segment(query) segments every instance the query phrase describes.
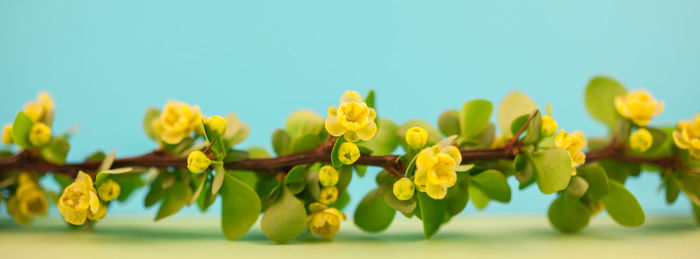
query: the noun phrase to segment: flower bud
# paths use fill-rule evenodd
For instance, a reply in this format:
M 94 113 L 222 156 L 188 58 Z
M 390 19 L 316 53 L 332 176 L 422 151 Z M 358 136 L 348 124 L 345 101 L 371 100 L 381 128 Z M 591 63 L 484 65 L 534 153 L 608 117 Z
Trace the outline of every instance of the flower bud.
M 350 165 L 352 164 L 359 159 L 360 155 L 360 153 L 359 149 L 357 145 L 351 142 L 345 142 L 345 143 L 340 144 L 338 153 L 339 159 L 343 164 Z
M 418 150 L 425 146 L 427 142 L 428 138 L 428 134 L 426 130 L 420 127 L 412 127 L 406 132 L 405 136 L 405 140 L 408 145 L 412 148 L 416 150 Z
M 557 123 L 552 117 L 547 115 L 542 115 L 544 116 L 541 116 L 542 125 L 541 130 L 541 134 L 547 137 L 553 136 L 556 132 L 558 128 L 558 124 Z
M 106 202 L 116 198 L 120 195 L 120 190 L 121 192 L 120 185 L 112 179 L 108 179 L 108 180 L 100 184 L 101 185 L 97 188 L 98 194 L 101 200 Z
M 415 188 L 415 187 L 413 183 L 409 178 L 403 177 L 394 183 L 393 188 L 393 193 L 396 197 L 397 199 L 402 200 L 408 200 L 412 198 L 414 194 Z
M 338 197 L 338 189 L 335 187 L 324 187 L 323 189 L 322 187 L 320 194 L 319 201 L 324 204 L 330 204 L 336 201 Z
M 643 128 L 640 128 L 630 134 L 629 139 L 629 144 L 632 150 L 636 152 L 644 152 L 648 150 L 652 146 L 653 142 L 653 137 L 649 131 Z
M 206 126 L 217 136 L 222 136 L 225 132 L 227 127 L 227 123 L 225 119 L 223 117 L 216 115 L 218 116 L 213 116 L 206 119 Z
M 329 165 L 324 165 L 326 166 L 321 167 L 318 177 L 319 177 L 319 181 L 323 186 L 327 187 L 331 187 L 336 185 L 339 179 L 339 175 L 337 171 L 334 167 Z
M 35 122 L 30 131 L 29 138 L 29 140 L 33 146 L 42 146 L 49 143 L 51 139 L 51 129 L 45 124 L 41 122 Z
M 7 123 L 9 124 L 4 125 L 2 133 L 2 141 L 3 143 L 8 145 L 13 143 L 12 130 L 12 124 L 11 124 Z
M 189 171 L 193 173 L 200 173 L 204 171 L 210 166 L 211 162 L 211 161 L 206 155 L 206 154 L 201 151 L 193 151 L 188 155 L 187 162 L 188 162 L 187 166 Z

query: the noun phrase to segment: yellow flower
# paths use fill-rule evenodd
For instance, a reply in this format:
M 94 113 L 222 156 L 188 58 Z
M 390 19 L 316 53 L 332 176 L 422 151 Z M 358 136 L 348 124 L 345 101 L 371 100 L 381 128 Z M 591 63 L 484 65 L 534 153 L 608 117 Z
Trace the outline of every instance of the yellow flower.
M 428 138 L 428 132 L 424 129 L 420 127 L 413 127 L 409 129 L 408 129 L 405 135 L 405 140 L 408 145 L 412 148 L 416 150 L 417 150 L 425 146 L 427 142 Z
M 541 130 L 541 134 L 547 137 L 553 136 L 556 132 L 558 128 L 558 124 L 557 123 L 552 117 L 547 115 L 542 115 L 544 116 L 541 116 L 542 125 Z
M 8 145 L 13 143 L 12 128 L 12 124 L 11 124 L 7 123 L 9 124 L 4 125 L 2 135 L 2 141 L 3 143 Z
M 359 149 L 357 145 L 351 142 L 344 142 L 339 146 L 339 150 L 338 153 L 339 159 L 343 164 L 350 165 L 352 164 L 359 159 L 360 155 L 360 153 Z
M 329 165 L 324 165 L 326 166 L 321 167 L 319 171 L 319 181 L 323 186 L 327 187 L 331 187 L 336 185 L 339 179 L 339 175 L 337 171 L 334 167 Z
M 569 154 L 572 164 L 572 169 L 584 163 L 586 158 L 585 154 L 583 150 L 587 145 L 587 141 L 584 134 L 580 131 L 574 131 L 570 133 L 565 132 L 562 128 L 557 134 L 555 138 L 555 146 L 561 148 L 565 149 Z M 572 174 L 576 174 L 574 170 L 572 170 Z
M 649 131 L 645 129 L 641 128 L 631 133 L 629 137 L 629 142 L 630 146 L 634 151 L 639 152 L 644 152 L 648 150 L 652 146 L 653 142 L 653 137 Z
M 60 212 L 66 221 L 74 225 L 82 225 L 86 220 L 89 212 L 94 214 L 98 214 L 100 207 L 100 202 L 92 180 L 90 176 L 80 170 L 74 182 L 65 188 L 58 201 L 58 207 Z
M 99 198 L 103 201 L 109 201 L 118 197 L 120 194 L 121 189 L 119 184 L 113 180 L 109 179 L 99 185 L 97 189 L 98 191 Z
M 104 218 L 106 214 L 107 209 L 107 205 L 103 203 L 100 202 L 99 209 L 95 212 L 94 213 L 90 210 L 88 210 L 87 218 L 90 220 L 100 220 Z
M 425 148 L 418 154 L 416 162 L 416 169 L 414 177 L 414 183 L 417 189 L 422 192 L 426 192 L 432 199 L 443 199 L 447 193 L 447 189 L 455 184 L 457 178 L 456 171 L 456 167 L 460 164 L 462 159 L 461 154 L 458 148 L 450 145 L 443 147 L 439 145 Z
M 27 225 L 31 222 L 31 218 L 38 215 L 43 215 L 47 213 L 48 203 L 45 194 L 38 184 L 38 182 L 26 173 L 21 173 L 19 179 L 19 185 L 14 195 L 7 200 L 7 207 L 9 214 L 11 214 L 17 223 L 21 225 Z
M 336 136 L 344 135 L 347 141 L 354 142 L 361 140 L 368 141 L 374 136 L 377 130 L 377 126 L 375 122 L 376 114 L 375 110 L 369 107 L 362 99 L 359 93 L 352 91 L 346 91 L 342 96 L 340 100 L 340 106 L 331 106 L 328 110 L 328 116 L 325 121 L 325 128 L 331 135 Z
M 41 122 L 36 122 L 32 127 L 29 134 L 29 140 L 33 146 L 42 146 L 49 143 L 51 139 L 51 129 L 45 124 Z
M 190 136 L 195 129 L 197 127 L 201 125 L 201 116 L 199 106 L 191 106 L 183 102 L 173 101 L 167 102 L 161 115 L 152 122 L 153 129 L 160 137 L 163 142 L 170 144 L 177 144 L 185 138 Z
M 309 228 L 311 233 L 318 235 L 324 238 L 331 238 L 338 232 L 340 228 L 340 224 L 341 220 L 345 220 L 346 216 L 340 211 L 334 208 L 329 208 L 325 205 L 318 203 L 313 203 L 309 205 L 310 215 L 306 218 L 309 223 Z
M 656 99 L 646 90 L 636 90 L 627 93 L 625 96 L 619 96 L 615 98 L 615 106 L 617 110 L 623 117 L 631 119 L 636 124 L 640 126 L 646 126 L 654 116 L 659 115 L 663 110 L 664 106 L 664 102 L 660 102 Z
M 320 192 L 319 199 L 320 202 L 326 204 L 330 204 L 336 201 L 338 197 L 338 190 L 337 188 L 333 186 L 334 187 L 323 187 Z
M 209 129 L 217 136 L 221 136 L 226 132 L 227 124 L 226 120 L 223 117 L 219 116 L 213 116 L 206 119 L 206 124 Z
M 200 173 L 207 169 L 210 165 L 211 164 L 211 160 L 206 156 L 206 154 L 201 151 L 193 151 L 188 155 L 187 162 L 187 167 L 190 172 L 195 173 Z
M 680 149 L 684 149 L 688 150 L 691 156 L 695 158 L 700 158 L 700 114 L 696 114 L 691 121 L 684 120 L 678 123 L 676 128 L 673 133 L 673 138 L 675 143 Z
M 43 91 L 38 93 L 37 99 L 26 103 L 22 111 L 34 122 L 42 122 L 49 125 L 52 123 L 53 118 L 54 114 L 55 104 L 51 95 Z
M 412 198 L 414 194 L 415 190 L 415 187 L 413 183 L 410 179 L 404 177 L 395 182 L 393 186 L 393 193 L 397 199 L 402 200 L 408 200 Z

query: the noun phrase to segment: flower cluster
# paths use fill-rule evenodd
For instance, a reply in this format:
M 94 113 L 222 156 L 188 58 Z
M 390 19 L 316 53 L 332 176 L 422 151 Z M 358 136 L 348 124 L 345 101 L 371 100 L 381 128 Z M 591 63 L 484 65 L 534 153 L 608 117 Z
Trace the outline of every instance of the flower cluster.
M 417 190 L 426 193 L 433 199 L 443 199 L 447 193 L 447 189 L 455 184 L 457 179 L 456 171 L 456 167 L 461 164 L 462 159 L 460 151 L 457 147 L 450 145 L 446 146 L 434 145 L 435 146 L 425 148 L 417 155 L 416 162 L 416 168 L 414 182 Z
M 201 115 L 199 106 L 191 106 L 186 103 L 177 101 L 168 101 L 159 117 L 152 121 L 152 126 L 155 132 L 160 138 L 164 142 L 168 144 L 176 144 L 180 142 L 185 138 L 190 136 L 201 123 Z
M 72 184 L 66 187 L 63 192 L 58 201 L 58 207 L 60 212 L 68 223 L 75 225 L 83 225 L 87 219 L 94 220 L 100 220 L 106 215 L 106 205 L 101 202 L 99 198 L 90 176 L 84 172 L 80 171 Z
M 664 106 L 664 102 L 660 102 L 656 99 L 646 90 L 634 90 L 623 96 L 618 96 L 614 101 L 617 111 L 624 117 L 632 120 L 636 124 L 640 126 L 644 126 L 648 125 L 652 118 L 660 114 L 663 110 Z
M 685 120 L 678 123 L 675 130 L 673 132 L 673 139 L 676 145 L 681 149 L 688 150 L 691 156 L 695 158 L 700 158 L 700 114 L 696 114 L 691 121 L 687 121 Z
M 49 93 L 41 91 L 37 96 L 37 99 L 26 103 L 22 111 L 32 122 L 32 126 L 27 139 L 32 146 L 37 147 L 43 146 L 47 144 L 51 141 L 51 126 L 54 116 L 55 104 L 53 99 Z M 13 135 L 13 125 L 10 123 L 4 125 L 2 135 L 2 142 L 9 145 L 15 142 Z
M 579 131 L 567 132 L 562 129 L 557 134 L 555 138 L 555 146 L 566 150 L 568 153 L 571 160 L 572 174 L 575 176 L 576 172 L 575 168 L 585 162 L 586 155 L 583 151 L 587 145 L 587 141 L 583 132 Z
M 43 190 L 39 185 L 36 178 L 28 173 L 21 173 L 18 178 L 18 187 L 14 195 L 8 199 L 6 204 L 8 212 L 12 215 L 16 222 L 21 225 L 28 225 L 34 216 L 46 214 L 48 205 L 46 196 Z

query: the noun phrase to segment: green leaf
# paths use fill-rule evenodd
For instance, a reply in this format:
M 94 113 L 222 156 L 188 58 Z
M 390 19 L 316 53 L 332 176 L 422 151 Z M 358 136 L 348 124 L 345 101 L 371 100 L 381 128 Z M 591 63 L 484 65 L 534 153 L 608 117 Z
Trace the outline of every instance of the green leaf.
M 361 229 L 368 232 L 381 232 L 388 228 L 394 218 L 396 213 L 394 209 L 389 206 L 385 201 L 384 194 L 384 189 L 380 187 L 374 189 L 365 195 L 358 205 L 354 215 L 354 223 Z
M 124 167 L 122 168 L 116 168 L 116 169 L 100 171 L 96 176 L 95 179 L 95 185 L 98 186 L 103 182 L 106 180 L 109 175 L 115 175 L 130 172 L 133 170 L 131 167 Z
M 147 136 L 153 140 L 158 141 L 159 143 L 160 139 L 159 136 L 155 132 L 152 125 L 153 121 L 159 117 L 161 113 L 161 111 L 157 108 L 153 107 L 149 107 L 146 111 L 144 115 L 143 122 L 143 128 Z
M 583 177 L 579 176 L 572 176 L 571 180 L 567 189 L 567 194 L 573 197 L 577 198 L 581 198 L 587 191 L 589 187 L 589 183 Z
M 174 214 L 181 210 L 187 203 L 191 195 L 191 190 L 184 182 L 180 181 L 176 181 L 172 186 L 165 191 L 165 197 L 159 209 L 155 218 L 155 221 L 165 218 Z
M 230 240 L 237 240 L 247 233 L 248 231 L 257 220 L 258 216 L 261 212 L 261 203 L 260 199 L 253 189 L 232 175 L 226 174 L 224 183 L 221 190 L 222 202 L 222 214 L 221 218 L 222 230 L 226 238 Z
M 388 206 L 405 214 L 412 214 L 415 209 L 417 205 L 415 197 L 411 199 L 407 200 L 398 200 L 394 194 L 391 188 L 386 188 L 386 191 L 384 191 L 384 200 Z
M 568 186 L 571 176 L 571 160 L 566 150 L 559 148 L 554 148 L 546 150 L 533 152 L 529 158 L 533 165 L 536 181 L 541 192 L 545 194 L 550 194 L 564 189 Z
M 144 205 L 146 208 L 150 207 L 159 201 L 165 194 L 165 190 L 163 187 L 163 183 L 164 175 L 159 175 L 151 182 L 149 191 L 146 196 L 144 201 Z
M 445 198 L 447 205 L 447 211 L 450 216 L 454 216 L 458 214 L 465 209 L 468 203 L 469 199 L 469 186 L 470 180 L 468 176 L 463 177 L 458 177 L 456 184 L 448 189 L 448 192 Z
M 117 198 L 118 201 L 122 202 L 126 201 L 133 192 L 137 189 L 145 185 L 145 182 L 142 177 L 142 174 L 138 173 L 134 173 L 130 174 L 121 174 L 113 175 L 111 178 L 120 185 L 121 192 Z
M 550 205 L 548 212 L 548 217 L 551 224 L 558 230 L 565 233 L 570 233 L 577 232 L 587 226 L 590 218 L 590 213 L 584 204 L 579 199 L 566 195 L 561 195 Z
M 292 139 L 289 148 L 288 153 L 295 153 L 312 150 L 320 145 L 323 141 L 323 139 L 317 135 L 311 134 L 307 134 Z
M 588 184 L 588 189 L 586 195 L 590 198 L 597 201 L 601 199 L 607 195 L 609 191 L 609 181 L 606 174 L 605 170 L 599 165 L 594 164 L 592 165 L 587 165 L 577 168 L 577 174 L 584 178 Z
M 619 182 L 624 183 L 629 175 L 638 175 L 641 170 L 641 166 L 638 164 L 627 163 L 610 160 L 603 160 L 598 163 L 604 170 L 607 176 L 610 180 L 614 180 Z
M 296 166 L 291 169 L 285 177 L 284 182 L 287 187 L 289 192 L 293 194 L 297 194 L 304 190 L 305 186 L 305 181 L 306 171 L 303 166 Z
M 341 161 L 340 162 L 338 151 L 339 153 L 339 148 L 342 143 L 346 142 L 344 136 L 339 136 L 334 144 L 331 153 L 331 162 L 334 167 L 340 167 L 344 165 Z
M 224 118 L 227 123 L 227 127 L 225 132 L 222 138 L 225 143 L 225 148 L 228 149 L 237 144 L 241 142 L 247 138 L 250 132 L 250 130 L 248 126 L 240 121 L 237 115 L 233 114 L 227 114 Z
M 691 204 L 695 220 L 697 225 L 700 225 L 700 206 L 696 205 L 696 204 L 691 202 Z
M 520 92 L 515 91 L 511 93 L 504 97 L 499 106 L 498 111 L 498 121 L 502 136 L 507 138 L 513 136 L 509 130 L 511 125 L 514 120 L 522 115 L 530 114 L 538 108 L 535 103 L 526 95 Z
M 318 136 L 321 131 L 324 127 L 324 119 L 316 113 L 312 111 L 308 110 L 298 110 L 290 115 L 286 123 L 286 132 L 290 135 L 291 139 L 295 139 L 308 134 L 314 135 Z
M 374 90 L 370 90 L 366 96 L 364 100 L 364 101 L 367 105 L 367 106 L 371 108 L 375 108 L 375 94 Z
M 484 191 L 479 188 L 475 186 L 469 186 L 468 190 L 469 196 L 471 199 L 474 205 L 477 209 L 482 210 L 487 207 L 490 200 L 488 196 L 484 193 Z
M 671 175 L 668 175 L 664 177 L 665 189 L 665 194 L 666 202 L 669 204 L 673 204 L 676 200 L 680 192 L 680 187 L 677 179 Z
M 215 171 L 216 173 L 213 180 L 212 185 L 212 194 L 215 195 L 218 193 L 223 184 L 225 177 L 226 170 L 223 165 L 224 164 L 217 164 L 219 165 L 215 165 Z M 207 171 L 206 171 L 204 172 L 209 172 Z
M 364 174 L 365 176 L 367 170 L 367 166 L 365 165 L 353 165 L 353 167 L 355 170 L 356 174 L 360 177 L 364 177 Z
M 351 166 L 343 166 L 339 168 L 336 168 L 339 174 L 339 179 L 337 184 L 336 185 L 337 190 L 338 188 L 339 194 L 342 194 L 346 190 L 352 179 L 353 172 Z
M 199 182 L 198 186 L 196 190 L 190 198 L 189 202 L 188 200 L 188 205 L 190 205 L 197 201 L 202 192 L 207 181 L 207 174 L 203 174 L 201 175 L 201 179 Z
M 307 191 L 315 201 L 320 199 L 320 187 L 318 179 L 318 171 L 314 170 L 310 170 L 306 175 L 306 181 Z
M 367 148 L 371 150 L 373 155 L 387 155 L 392 153 L 400 143 L 400 140 L 397 133 L 399 127 L 393 122 L 391 120 L 380 118 L 377 122 L 378 129 L 374 137 L 370 140 L 366 142 L 359 143 L 358 146 Z
M 617 121 L 620 117 L 615 107 L 614 102 L 615 97 L 626 94 L 626 90 L 623 85 L 611 78 L 599 76 L 600 77 L 595 77 L 591 80 L 586 88 L 585 95 L 585 101 L 586 107 L 593 118 L 607 125 L 611 128 L 614 127 Z
M 645 215 L 641 206 L 633 195 L 620 183 L 616 181 L 609 181 L 609 194 L 600 200 L 604 205 L 608 214 L 617 222 L 623 226 L 634 227 L 642 225 L 645 220 Z
M 307 225 L 306 222 L 307 214 L 303 203 L 298 199 L 286 188 L 282 188 L 282 195 L 280 199 L 269 207 L 265 212 L 260 223 L 262 231 L 268 239 L 278 243 L 285 243 L 290 241 L 302 234 L 305 230 Z
M 429 197 L 426 193 L 422 192 L 416 192 L 418 199 L 419 206 L 420 210 L 420 217 L 423 223 L 423 228 L 425 237 L 429 239 L 431 237 L 437 232 L 444 221 L 446 214 L 446 200 L 435 200 Z
M 700 207 L 700 175 L 685 173 L 681 172 L 677 175 L 679 176 L 678 181 L 680 187 L 692 202 Z
M 493 109 L 491 102 L 487 100 L 478 99 L 466 102 L 461 109 L 460 120 L 461 138 L 470 139 L 482 133 L 484 129 L 488 126 L 490 117 Z
M 273 132 L 272 141 L 273 149 L 277 155 L 282 155 L 287 154 L 287 150 L 290 146 L 291 138 L 287 132 L 283 130 L 279 129 L 278 129 Z
M 226 157 L 226 153 L 228 149 L 223 141 L 220 136 L 219 136 L 207 126 L 203 119 L 202 122 L 206 140 L 210 143 L 214 142 L 211 147 L 211 151 L 215 154 L 217 160 L 222 161 Z
M 245 151 L 239 150 L 233 150 L 233 149 L 228 152 L 227 152 L 226 156 L 223 161 L 224 163 L 228 163 L 240 161 L 246 159 L 250 157 L 250 153 Z
M 502 173 L 496 170 L 491 169 L 484 171 L 473 177 L 471 177 L 471 186 L 476 186 L 482 191 L 491 199 L 502 202 L 506 203 L 510 201 L 511 197 L 511 191 L 506 178 Z
M 54 137 L 49 144 L 40 148 L 40 156 L 45 160 L 52 163 L 57 164 L 64 164 L 69 150 L 70 149 L 70 145 L 67 140 L 63 137 Z
M 29 140 L 29 135 L 32 127 L 34 123 L 24 112 L 19 112 L 16 117 L 12 125 L 12 134 L 13 140 L 15 144 L 22 148 L 30 148 L 33 146 Z
M 524 184 L 528 182 L 532 179 L 534 168 L 533 170 L 532 164 L 525 154 L 517 154 L 514 160 L 514 170 L 515 170 L 514 174 L 516 178 L 520 184 Z
M 461 133 L 460 126 L 460 119 L 459 112 L 455 110 L 449 110 L 442 113 L 438 119 L 438 127 L 441 133 L 446 136 L 458 135 Z

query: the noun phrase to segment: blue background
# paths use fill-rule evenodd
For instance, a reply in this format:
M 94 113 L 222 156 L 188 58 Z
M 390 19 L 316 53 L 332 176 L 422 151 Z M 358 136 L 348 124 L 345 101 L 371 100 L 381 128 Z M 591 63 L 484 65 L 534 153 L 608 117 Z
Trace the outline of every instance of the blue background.
M 700 1 L 306 1 L 149 1 L 137 0 L 111 1 L 93 0 L 71 1 L 0 0 L 0 122 L 10 122 L 26 100 L 33 99 L 39 90 L 48 90 L 55 96 L 57 108 L 54 132 L 62 132 L 78 122 L 83 128 L 73 139 L 69 160 L 78 161 L 97 149 L 118 150 L 118 156 L 138 155 L 156 147 L 141 130 L 142 113 L 150 105 L 162 106 L 166 100 L 173 98 L 200 105 L 207 115 L 236 112 L 253 130 L 241 147 L 259 145 L 269 148 L 272 130 L 283 126 L 287 116 L 295 109 L 308 108 L 325 115 L 326 107 L 336 104 L 343 91 L 350 88 L 365 93 L 369 88 L 377 90 L 377 114 L 400 123 L 415 117 L 435 123 L 439 114 L 474 98 L 486 98 L 497 104 L 511 89 L 526 91 L 541 107 L 551 102 L 558 125 L 568 130 L 579 129 L 590 135 L 605 135 L 605 128 L 588 117 L 583 104 L 583 88 L 591 76 L 602 73 L 615 76 L 630 88 L 644 87 L 667 104 L 665 111 L 653 123 L 674 123 L 698 112 L 697 98 L 700 94 L 700 15 Z M 688 200 L 684 197 L 669 208 L 658 191 L 659 176 L 647 174 L 626 183 L 647 211 L 688 211 Z M 535 187 L 519 192 L 515 187 L 511 204 L 492 203 L 486 212 L 529 212 L 544 214 L 554 196 L 541 195 Z M 355 178 L 351 186 L 353 210 L 361 195 L 374 186 L 374 169 L 363 179 Z M 142 213 L 143 191 L 110 212 Z M 465 213 L 474 213 L 471 204 Z

